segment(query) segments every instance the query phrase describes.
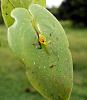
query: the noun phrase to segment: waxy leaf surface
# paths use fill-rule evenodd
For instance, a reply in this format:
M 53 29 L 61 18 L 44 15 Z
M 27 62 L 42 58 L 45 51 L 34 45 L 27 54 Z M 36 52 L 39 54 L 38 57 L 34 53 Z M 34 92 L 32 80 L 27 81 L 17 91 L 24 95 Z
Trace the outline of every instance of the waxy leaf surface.
M 12 16 L 15 20 L 14 24 L 8 29 L 8 38 L 9 44 L 14 53 L 26 64 L 26 71 L 29 80 L 35 89 L 41 93 L 46 99 L 51 100 L 69 100 L 70 94 L 71 94 L 73 77 L 73 67 L 71 54 L 69 48 L 69 44 L 65 33 L 62 27 L 55 17 L 48 11 L 44 8 L 39 5 L 35 4 L 32 4 L 29 8 L 29 10 L 22 8 L 17 8 L 12 11 Z M 36 30 L 37 28 L 37 26 L 41 33 L 39 34 L 43 34 L 46 39 L 47 45 L 40 45 L 38 41 L 38 36 Z M 34 24 L 32 24 L 32 21 L 34 21 Z M 35 27 L 34 25 L 35 23 Z

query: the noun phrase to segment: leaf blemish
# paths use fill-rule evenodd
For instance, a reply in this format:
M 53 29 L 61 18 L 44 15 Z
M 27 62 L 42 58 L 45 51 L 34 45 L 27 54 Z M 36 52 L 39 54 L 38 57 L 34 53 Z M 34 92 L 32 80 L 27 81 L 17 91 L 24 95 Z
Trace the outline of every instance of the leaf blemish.
M 49 68 L 54 68 L 52 67 L 57 66 L 53 64 L 49 66 L 51 67 Z
M 33 70 L 32 73 L 33 74 L 34 74 Z
M 50 35 L 51 36 L 52 36 L 51 32 Z
M 6 14 L 7 15 L 8 15 L 7 11 Z
M 29 88 L 26 88 L 25 91 L 27 93 L 31 92 Z

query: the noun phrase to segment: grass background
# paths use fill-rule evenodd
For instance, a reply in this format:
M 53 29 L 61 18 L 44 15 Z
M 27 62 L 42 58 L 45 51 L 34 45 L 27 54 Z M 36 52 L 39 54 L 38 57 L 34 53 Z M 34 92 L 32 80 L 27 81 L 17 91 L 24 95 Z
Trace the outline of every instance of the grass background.
M 26 72 L 26 70 L 23 64 L 20 62 L 18 60 L 12 53 L 12 52 L 9 47 L 7 41 L 7 37 L 6 28 L 3 24 L 1 27 L 0 25 L 0 100 L 45 100 L 41 95 L 34 90 L 28 81 L 26 75 L 25 70 Z M 71 26 L 71 22 L 67 21 L 66 22 L 62 21 L 61 22 L 65 30 L 70 44 L 70 48 L 72 53 L 74 64 L 74 82 L 73 89 L 71 97 L 71 100 L 87 100 L 87 28 L 74 28 Z

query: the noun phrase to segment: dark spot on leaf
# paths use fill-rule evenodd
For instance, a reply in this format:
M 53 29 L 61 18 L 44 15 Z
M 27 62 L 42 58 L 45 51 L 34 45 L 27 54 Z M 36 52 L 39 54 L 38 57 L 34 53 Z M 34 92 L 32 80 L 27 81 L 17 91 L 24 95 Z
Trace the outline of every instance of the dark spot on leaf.
M 57 65 L 52 65 L 54 64 L 50 65 L 50 68 L 52 68 Z
M 51 94 L 51 97 L 53 97 L 53 94 Z
M 51 32 L 50 35 L 51 36 L 52 36 Z
M 25 91 L 27 93 L 31 92 L 29 88 L 26 88 Z
M 36 93 L 35 88 L 34 90 L 31 86 L 30 88 L 25 88 L 25 92 L 28 93 Z
M 32 73 L 33 74 L 34 74 L 33 70 Z
M 6 14 L 7 15 L 8 15 L 7 11 Z

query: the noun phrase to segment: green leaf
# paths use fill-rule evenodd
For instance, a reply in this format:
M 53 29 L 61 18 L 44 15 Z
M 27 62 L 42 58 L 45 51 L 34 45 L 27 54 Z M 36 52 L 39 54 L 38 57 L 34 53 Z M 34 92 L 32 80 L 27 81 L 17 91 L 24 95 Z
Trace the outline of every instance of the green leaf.
M 14 20 L 12 19 L 10 15 L 12 10 L 15 8 L 20 7 L 27 8 L 28 10 L 29 5 L 32 3 L 37 3 L 45 6 L 45 0 L 40 1 L 36 0 L 38 1 L 33 0 L 35 1 L 31 0 L 1 0 L 2 9 L 2 13 L 6 26 L 8 27 L 13 24 Z
M 41 5 L 45 7 L 46 7 L 46 0 L 33 0 L 33 3 Z
M 29 7 L 29 11 L 23 8 L 17 8 L 12 11 L 12 17 L 15 18 L 15 22 L 14 23 L 8 30 L 8 40 L 9 44 L 13 51 L 26 65 L 26 71 L 29 80 L 35 89 L 43 95 L 46 99 L 51 100 L 69 100 L 72 88 L 73 76 L 73 67 L 71 54 L 69 48 L 69 44 L 65 33 L 62 27 L 55 17 L 48 11 L 44 8 L 38 5 L 37 5 L 34 4 Z M 44 40 L 39 35 L 44 36 L 45 39 L 46 37 L 46 43 L 48 44 L 40 44 L 42 43 L 38 42 L 40 38 L 41 39 Z
M 10 0 L 1 0 L 1 1 L 2 14 L 4 21 L 7 27 L 13 24 L 14 21 L 13 18 L 11 18 L 10 14 L 11 12 L 14 8 L 10 2 L 8 1 Z
M 43 6 L 45 6 L 45 0 L 1 0 L 2 12 L 3 18 L 6 25 L 8 27 L 12 25 L 14 21 L 12 17 L 10 16 L 11 14 L 11 12 L 14 8 L 21 7 L 28 9 L 28 8 L 31 3 L 35 3 L 39 4 Z
M 12 17 L 11 19 L 11 15 L 10 17 L 11 14 L 11 12 L 14 8 L 21 7 L 28 8 L 32 1 L 33 0 L 1 0 L 2 13 L 4 21 L 7 27 L 11 26 L 12 25 L 14 21 Z
M 23 56 L 23 52 L 22 54 L 23 49 L 22 51 L 23 46 L 23 42 L 24 40 L 22 39 L 26 38 L 23 36 L 27 33 L 25 32 L 29 33 L 30 32 L 32 33 L 30 34 L 32 35 L 28 34 L 31 35 L 27 37 L 30 38 L 32 37 L 30 36 L 35 34 L 34 33 L 34 30 L 31 24 L 31 16 L 28 11 L 27 9 L 21 8 L 17 8 L 13 11 L 12 16 L 14 19 L 14 16 L 18 18 L 15 18 L 15 23 L 9 28 L 8 29 L 8 38 L 9 44 L 13 50 L 15 52 L 13 53 L 17 55 L 17 57 L 22 58 Z M 16 33 L 19 32 L 18 34 Z M 17 12 L 14 12 L 15 11 Z

